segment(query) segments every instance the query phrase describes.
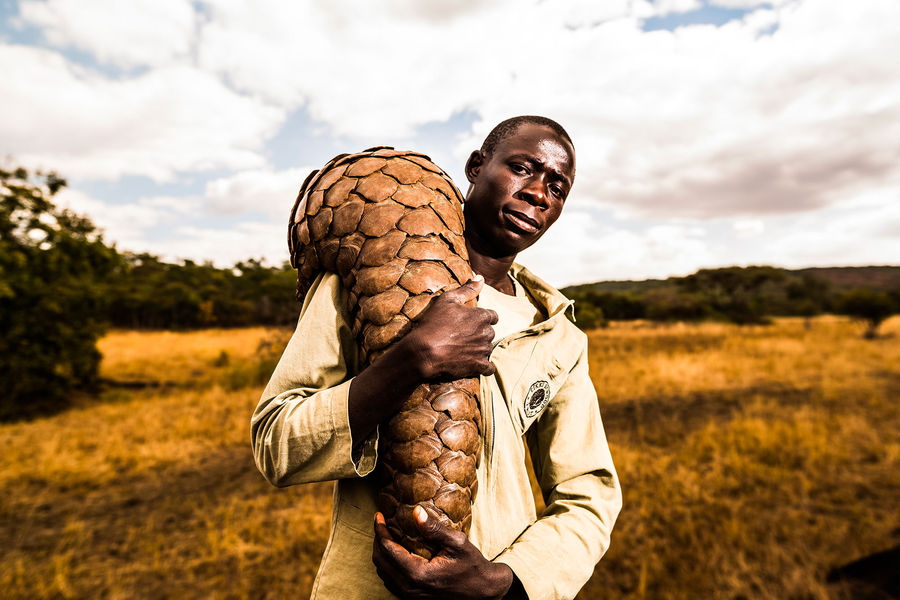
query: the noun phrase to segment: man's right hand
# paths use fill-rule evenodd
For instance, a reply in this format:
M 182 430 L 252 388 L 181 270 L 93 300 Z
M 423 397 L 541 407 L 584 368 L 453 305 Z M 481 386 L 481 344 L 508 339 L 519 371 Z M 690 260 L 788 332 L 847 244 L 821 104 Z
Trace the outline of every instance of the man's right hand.
M 397 343 L 404 345 L 411 364 L 421 380 L 445 379 L 450 380 L 493 374 L 495 370 L 489 360 L 494 332 L 492 325 L 497 323 L 499 317 L 495 311 L 474 306 L 477 297 L 484 285 L 484 281 L 479 274 L 455 290 L 447 292 L 436 298 L 422 314 L 412 331 Z
M 477 276 L 458 289 L 447 292 L 436 298 L 422 314 L 411 331 L 393 345 L 371 365 L 363 369 L 351 383 L 348 400 L 349 424 L 354 445 L 361 443 L 375 428 L 377 424 L 390 417 L 421 382 L 439 379 L 451 380 L 493 374 L 494 368 L 488 359 L 491 350 L 494 333 L 492 326 L 499 319 L 495 311 L 474 307 L 474 302 L 484 285 L 483 278 Z

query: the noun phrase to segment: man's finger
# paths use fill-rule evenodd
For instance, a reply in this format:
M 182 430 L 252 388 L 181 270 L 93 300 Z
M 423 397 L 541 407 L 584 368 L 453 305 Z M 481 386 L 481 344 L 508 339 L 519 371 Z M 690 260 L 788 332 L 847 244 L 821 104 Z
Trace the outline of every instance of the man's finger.
M 472 279 L 456 289 L 445 293 L 443 296 L 456 303 L 465 304 L 472 300 L 475 300 L 482 289 L 484 285 L 484 278 L 480 275 L 476 274 Z
M 376 573 L 390 592 L 398 597 L 402 597 L 399 587 L 401 581 L 405 581 L 402 574 L 398 570 L 397 566 L 392 563 L 381 546 L 380 539 L 376 537 L 374 541 L 372 560 L 376 570 Z
M 387 539 L 392 541 L 392 537 L 389 531 L 386 526 L 386 522 L 382 513 L 376 512 L 374 516 L 374 528 L 376 537 L 383 538 Z
M 449 528 L 440 523 L 437 519 L 428 514 L 426 510 L 420 506 L 416 506 L 414 510 L 414 514 L 418 528 L 425 538 L 440 545 L 445 548 L 452 549 L 456 549 L 460 547 L 466 536 L 462 533 Z
M 379 511 L 375 515 L 375 536 L 374 543 L 376 547 L 374 551 L 375 555 L 373 559 L 379 555 L 385 560 L 398 566 L 404 571 L 409 573 L 420 565 L 418 564 L 426 560 L 418 555 L 413 555 L 402 546 L 393 540 L 387 527 L 383 516 Z

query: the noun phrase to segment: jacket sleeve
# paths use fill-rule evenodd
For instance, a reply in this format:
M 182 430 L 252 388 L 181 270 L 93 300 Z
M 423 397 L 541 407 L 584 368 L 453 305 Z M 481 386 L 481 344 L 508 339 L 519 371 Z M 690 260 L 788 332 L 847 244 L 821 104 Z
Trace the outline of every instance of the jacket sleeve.
M 494 560 L 509 565 L 521 582 L 530 600 L 573 598 L 589 579 L 596 565 L 608 548 L 612 529 L 622 504 L 622 496 L 600 416 L 596 393 L 588 373 L 586 338 L 578 360 L 560 389 L 538 420 L 527 432 L 526 439 L 547 509 L 515 542 Z
M 251 418 L 251 441 L 257 467 L 271 484 L 281 487 L 301 483 L 364 476 L 373 470 L 376 462 L 378 434 L 377 430 L 362 442 L 354 455 L 348 417 L 348 395 L 351 379 L 357 368 L 357 346 L 350 329 L 346 306 L 346 294 L 336 275 L 328 273 L 318 276 L 307 294 L 297 326 Z

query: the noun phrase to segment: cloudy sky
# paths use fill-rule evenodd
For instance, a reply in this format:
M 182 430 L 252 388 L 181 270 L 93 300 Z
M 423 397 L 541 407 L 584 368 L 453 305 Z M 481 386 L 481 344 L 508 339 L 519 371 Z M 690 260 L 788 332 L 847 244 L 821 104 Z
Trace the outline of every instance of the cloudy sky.
M 70 181 L 59 202 L 89 215 L 121 249 L 227 264 L 252 256 L 276 265 L 287 258 L 285 222 L 304 175 L 337 154 L 383 144 L 427 153 L 462 185 L 464 160 L 497 121 L 518 114 L 542 114 L 558 120 L 570 131 L 578 152 L 578 177 L 560 222 L 520 260 L 554 284 L 686 274 L 705 266 L 772 264 L 787 267 L 900 263 L 900 3 L 896 0 L 429 0 L 303 1 L 175 0 L 0 0 L 0 155 L 6 163 L 58 171 Z

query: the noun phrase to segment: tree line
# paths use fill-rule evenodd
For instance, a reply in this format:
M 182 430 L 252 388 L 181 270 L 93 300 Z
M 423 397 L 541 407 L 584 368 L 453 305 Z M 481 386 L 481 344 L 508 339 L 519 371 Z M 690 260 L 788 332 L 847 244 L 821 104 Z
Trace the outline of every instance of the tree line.
M 116 268 L 105 281 L 105 319 L 112 327 L 135 329 L 167 329 L 172 330 L 259 325 L 287 326 L 295 322 L 299 312 L 299 306 L 295 298 L 296 272 L 286 263 L 278 267 L 268 267 L 254 259 L 239 262 L 229 268 L 218 268 L 210 263 L 198 264 L 190 260 L 170 264 L 151 254 L 120 253 Z
M 71 390 L 97 385 L 100 356 L 95 342 L 110 327 L 138 329 L 183 329 L 261 325 L 290 326 L 296 321 L 300 308 L 295 298 L 296 274 L 287 263 L 271 268 L 252 258 L 227 268 L 186 260 L 174 264 L 147 253 L 121 252 L 108 243 L 90 220 L 57 206 L 52 199 L 67 183 L 54 173 L 32 173 L 20 168 L 0 171 L 0 382 L 5 392 L 0 401 L 0 420 L 51 407 L 64 406 Z M 824 312 L 840 312 L 869 320 L 871 337 L 883 319 L 900 311 L 900 283 L 890 290 L 838 287 L 814 275 L 769 267 L 703 269 L 690 276 L 660 281 L 588 284 L 562 290 L 575 300 L 578 324 L 585 329 L 604 325 L 612 319 L 688 320 L 719 319 L 742 324 L 764 323 L 778 315 L 812 316 Z
M 900 267 L 876 267 L 878 275 L 888 274 L 887 282 L 869 287 L 848 287 L 834 269 L 821 269 L 832 277 L 816 275 L 817 269 L 793 271 L 767 266 L 702 269 L 688 276 L 642 282 L 619 282 L 618 287 L 606 282 L 569 287 L 562 291 L 575 301 L 579 325 L 585 328 L 604 326 L 609 320 L 696 321 L 701 320 L 718 320 L 744 325 L 769 323 L 775 316 L 797 316 L 809 318 L 822 313 L 845 314 L 868 322 L 866 337 L 876 337 L 878 325 L 892 314 L 900 313 Z

